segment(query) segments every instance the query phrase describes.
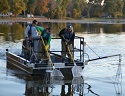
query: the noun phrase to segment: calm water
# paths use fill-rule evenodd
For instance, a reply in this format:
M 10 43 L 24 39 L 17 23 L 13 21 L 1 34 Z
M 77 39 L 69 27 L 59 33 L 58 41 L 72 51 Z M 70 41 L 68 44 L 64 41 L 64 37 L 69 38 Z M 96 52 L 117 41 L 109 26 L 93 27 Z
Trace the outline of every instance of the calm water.
M 112 57 L 90 62 L 86 65 L 84 70 L 83 73 L 83 79 L 81 80 L 83 84 L 80 85 L 76 84 L 72 84 L 72 89 L 76 91 L 73 94 L 73 96 L 79 96 L 79 92 L 83 92 L 83 96 L 125 96 L 125 91 L 124 93 L 125 85 L 125 54 L 125 32 L 124 28 L 125 25 L 121 24 L 84 24 L 78 23 L 74 24 L 73 22 L 73 26 L 77 36 L 79 36 L 84 37 L 87 44 L 85 47 L 85 52 L 90 55 L 89 56 L 90 59 L 106 56 L 118 54 L 122 54 L 122 60 L 123 61 L 119 62 L 119 57 Z M 7 70 L 6 66 L 5 49 L 7 48 L 11 51 L 19 54 L 21 49 L 21 43 L 24 36 L 23 34 L 27 23 L 10 22 L 8 23 L 1 23 L 0 26 L 0 91 L 0 96 L 25 96 L 25 92 L 28 84 L 31 83 L 33 87 L 34 86 L 36 85 L 40 86 L 42 85 L 39 80 L 40 79 L 32 79 L 32 77 L 25 76 L 25 74 L 11 70 L 11 71 Z M 61 92 L 64 92 L 61 88 L 65 87 L 60 85 L 64 82 L 62 81 L 54 81 L 57 83 L 49 88 L 50 96 L 60 96 Z M 46 27 L 47 25 L 52 26 L 53 30 L 53 36 L 57 36 L 58 32 L 62 28 L 67 24 L 63 23 L 43 23 L 39 22 L 39 25 Z M 66 84 L 65 88 L 65 93 L 69 92 L 68 91 L 68 87 Z M 51 49 L 55 49 L 55 45 L 52 45 Z M 60 46 L 58 43 L 56 46 Z M 85 58 L 87 59 L 87 57 L 85 54 Z M 34 95 L 28 95 L 31 96 L 36 96 Z M 69 80 L 73 82 L 75 81 L 71 80 Z M 122 73 L 122 78 L 121 76 Z M 117 78 L 115 77 L 118 76 Z M 41 95 L 36 95 L 39 96 Z

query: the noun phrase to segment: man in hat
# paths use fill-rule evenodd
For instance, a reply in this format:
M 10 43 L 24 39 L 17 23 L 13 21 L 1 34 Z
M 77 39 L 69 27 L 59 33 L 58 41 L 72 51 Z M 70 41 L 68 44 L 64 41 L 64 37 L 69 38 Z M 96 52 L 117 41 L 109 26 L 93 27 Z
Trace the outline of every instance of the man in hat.
M 63 40 L 61 41 L 62 47 L 62 60 L 64 63 L 66 55 L 66 53 L 71 60 L 74 59 L 70 56 L 73 54 L 69 53 L 68 47 L 69 48 L 71 52 L 73 50 L 74 42 L 75 34 L 73 30 L 73 27 L 71 25 L 67 25 L 67 27 L 62 29 L 59 34 L 59 37 Z

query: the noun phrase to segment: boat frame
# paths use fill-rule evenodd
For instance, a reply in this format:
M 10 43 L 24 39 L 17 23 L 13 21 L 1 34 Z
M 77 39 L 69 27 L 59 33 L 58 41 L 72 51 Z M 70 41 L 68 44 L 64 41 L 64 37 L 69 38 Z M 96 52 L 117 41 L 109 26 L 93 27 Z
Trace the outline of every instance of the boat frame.
M 7 68 L 13 69 L 18 71 L 22 71 L 28 74 L 35 75 L 39 75 L 37 74 L 44 75 L 47 69 L 48 70 L 53 70 L 53 68 L 52 68 L 53 66 L 52 67 L 49 61 L 49 64 L 45 62 L 41 63 L 43 62 L 33 62 L 33 63 L 28 60 L 24 59 L 22 56 L 18 55 L 15 54 L 11 52 L 7 49 L 6 50 L 6 54 L 7 64 Z M 74 62 L 71 62 L 70 59 L 71 58 L 66 57 L 66 58 L 65 62 L 62 62 L 62 56 L 57 53 L 61 53 L 61 51 L 49 51 L 50 55 L 50 58 L 54 65 L 55 69 L 56 69 L 60 70 L 65 77 L 71 75 L 72 77 L 72 72 L 71 70 L 74 65 L 74 63 L 75 61 L 76 65 L 78 66 L 82 66 L 80 67 L 84 68 L 84 58 L 82 54 L 84 53 L 84 45 L 80 42 L 84 42 L 84 38 L 82 37 L 80 37 L 76 36 L 75 39 L 78 39 L 76 40 L 80 43 L 79 46 L 80 49 L 76 48 L 74 48 L 74 52 L 78 52 L 79 54 L 79 58 L 76 59 L 78 60 L 74 60 Z M 54 39 L 61 39 L 59 38 L 51 38 Z M 38 41 L 38 38 L 37 39 Z

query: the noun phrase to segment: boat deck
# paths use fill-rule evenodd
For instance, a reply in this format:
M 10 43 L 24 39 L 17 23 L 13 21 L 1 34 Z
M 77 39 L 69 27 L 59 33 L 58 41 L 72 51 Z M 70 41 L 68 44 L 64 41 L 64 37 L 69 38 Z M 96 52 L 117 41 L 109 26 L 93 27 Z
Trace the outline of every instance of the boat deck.
M 46 70 L 52 70 L 53 68 L 53 66 L 54 65 L 55 68 L 59 70 L 62 70 L 60 71 L 64 74 L 71 74 L 71 69 L 74 65 L 74 64 L 73 62 L 69 62 L 68 63 L 69 59 L 68 57 L 65 62 L 62 62 L 62 58 L 60 56 L 56 56 L 52 54 L 51 55 L 51 62 L 52 60 L 53 65 L 51 64 L 49 61 L 49 63 L 45 60 L 42 61 L 38 63 L 37 61 L 37 63 L 33 63 L 19 56 L 7 51 L 6 53 L 7 59 L 7 66 L 12 67 L 10 68 L 15 67 L 16 67 L 17 71 L 19 69 L 25 71 L 26 73 L 33 74 L 38 74 L 45 73 Z M 84 62 L 76 61 L 75 59 L 75 62 L 77 66 L 82 66 L 80 67 L 84 68 Z M 70 69 L 70 73 L 69 71 Z
M 52 51 L 54 50 L 49 51 L 50 55 L 50 56 L 49 60 L 40 60 L 36 62 L 37 61 L 33 62 L 25 59 L 21 56 L 16 54 L 14 54 L 10 52 L 9 51 L 7 48 L 6 52 L 7 62 L 7 66 L 8 68 L 12 68 L 17 70 L 21 70 L 29 74 L 43 74 L 47 71 L 46 70 L 50 69 L 48 70 L 53 70 L 53 66 L 57 69 L 61 71 L 63 74 L 64 76 L 64 74 L 68 76 L 70 74 L 72 74 L 71 69 L 74 65 L 75 63 L 78 66 L 82 66 L 80 67 L 84 68 L 84 57 L 80 56 L 83 54 L 84 50 L 84 45 L 80 42 L 84 42 L 84 38 L 82 37 L 75 37 L 75 41 L 76 39 L 78 44 L 79 41 L 79 46 L 77 45 L 75 45 L 79 48 L 74 48 L 74 52 L 73 50 L 74 54 L 76 52 L 78 52 L 79 56 L 80 57 L 76 59 L 78 60 L 74 60 L 74 62 L 71 62 L 71 61 L 67 56 L 64 63 L 62 60 L 62 56 L 58 54 L 62 53 L 61 52 L 61 50 Z M 59 42 L 57 41 L 61 38 L 53 38 L 54 40 L 57 39 L 59 39 L 55 41 Z M 39 38 L 33 39 L 35 40 L 35 42 L 39 40 Z M 36 52 L 35 49 L 34 52 Z

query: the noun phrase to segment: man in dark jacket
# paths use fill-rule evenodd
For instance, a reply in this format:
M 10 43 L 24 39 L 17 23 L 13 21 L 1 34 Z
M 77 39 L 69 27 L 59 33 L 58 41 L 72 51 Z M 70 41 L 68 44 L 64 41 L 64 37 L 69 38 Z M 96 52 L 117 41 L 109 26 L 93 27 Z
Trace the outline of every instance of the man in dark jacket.
M 69 47 L 70 51 L 73 51 L 74 43 L 75 34 L 73 30 L 73 27 L 71 25 L 67 25 L 67 27 L 62 29 L 59 34 L 59 37 L 63 40 L 61 41 L 62 45 L 62 57 L 63 61 L 65 61 L 66 53 L 70 59 L 71 57 L 71 61 L 72 59 L 71 55 L 73 54 L 70 54 L 68 49 Z

